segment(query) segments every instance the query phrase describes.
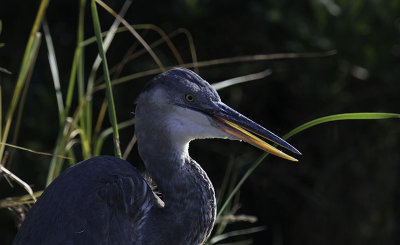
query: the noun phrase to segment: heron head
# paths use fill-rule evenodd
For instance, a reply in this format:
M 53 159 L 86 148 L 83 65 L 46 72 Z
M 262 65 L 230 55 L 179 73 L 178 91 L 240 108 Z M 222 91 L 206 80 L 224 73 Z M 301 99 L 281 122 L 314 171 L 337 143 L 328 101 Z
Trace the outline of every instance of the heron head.
M 162 128 L 174 144 L 188 145 L 191 140 L 202 138 L 225 138 L 245 141 L 263 150 L 275 155 L 289 160 L 296 161 L 296 159 L 277 149 L 266 142 L 262 138 L 277 144 L 297 154 L 301 154 L 298 150 L 282 139 L 268 130 L 249 119 L 223 103 L 215 89 L 207 82 L 195 73 L 190 70 L 183 68 L 174 68 L 157 76 L 148 83 L 138 98 L 136 112 L 136 129 L 145 127 L 151 124 L 153 128 L 155 127 L 151 122 L 156 123 L 158 127 Z

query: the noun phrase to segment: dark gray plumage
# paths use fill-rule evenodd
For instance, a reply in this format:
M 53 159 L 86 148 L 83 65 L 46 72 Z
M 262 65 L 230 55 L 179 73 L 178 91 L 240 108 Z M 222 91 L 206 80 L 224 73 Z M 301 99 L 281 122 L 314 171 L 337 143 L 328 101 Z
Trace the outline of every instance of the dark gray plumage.
M 196 74 L 189 70 L 181 68 L 176 68 L 159 75 L 147 84 L 137 101 L 135 129 L 137 137 L 138 149 L 148 171 L 162 193 L 163 201 L 157 197 L 144 179 L 129 162 L 109 156 L 100 156 L 82 162 L 68 169 L 55 180 L 44 192 L 32 209 L 21 227 L 14 241 L 14 245 L 27 244 L 119 244 L 156 245 L 169 244 L 203 244 L 211 233 L 216 213 L 216 206 L 214 189 L 206 174 L 201 168 L 188 154 L 189 141 L 198 138 L 219 138 L 242 139 L 258 147 L 290 160 L 295 159 L 254 139 L 250 132 L 272 140 L 295 153 L 299 153 L 295 148 L 272 133 L 222 103 L 217 93 L 209 84 Z M 245 130 L 238 129 L 237 125 L 241 126 Z

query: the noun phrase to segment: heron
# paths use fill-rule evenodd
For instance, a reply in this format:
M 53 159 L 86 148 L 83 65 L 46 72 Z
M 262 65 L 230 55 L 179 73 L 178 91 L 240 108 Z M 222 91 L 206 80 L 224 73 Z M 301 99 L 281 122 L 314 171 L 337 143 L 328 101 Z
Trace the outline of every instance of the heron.
M 67 169 L 49 185 L 31 209 L 19 230 L 14 241 L 13 245 L 28 244 L 53 245 L 57 244 L 136 245 L 189 245 L 204 244 L 211 233 L 216 216 L 216 200 L 213 186 L 205 171 L 188 155 L 189 142 L 195 139 L 218 138 L 244 141 L 282 158 L 293 161 L 298 160 L 272 146 L 272 142 L 296 154 L 301 154 L 298 150 L 276 135 L 223 103 L 215 89 L 206 81 L 192 71 L 184 68 L 175 68 L 158 75 L 146 84 L 136 101 L 135 118 L 135 133 L 137 137 L 137 145 L 139 154 L 149 175 L 161 193 L 161 197 L 154 192 L 151 185 L 133 165 L 126 161 L 112 156 L 99 156 L 81 162 Z M 269 145 L 266 140 L 271 141 Z

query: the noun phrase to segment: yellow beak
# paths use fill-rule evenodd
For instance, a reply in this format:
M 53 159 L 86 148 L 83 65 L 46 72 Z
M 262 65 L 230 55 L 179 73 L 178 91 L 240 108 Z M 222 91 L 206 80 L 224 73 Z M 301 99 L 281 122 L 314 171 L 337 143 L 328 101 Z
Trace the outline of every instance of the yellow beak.
M 220 117 L 216 116 L 217 119 L 221 121 L 230 126 L 231 127 L 223 127 L 220 129 L 227 133 L 256 147 L 277 156 L 288 160 L 297 162 L 298 160 L 277 149 L 271 145 L 262 140 L 258 137 L 244 128 L 232 122 Z M 266 139 L 271 140 L 266 137 L 265 136 Z

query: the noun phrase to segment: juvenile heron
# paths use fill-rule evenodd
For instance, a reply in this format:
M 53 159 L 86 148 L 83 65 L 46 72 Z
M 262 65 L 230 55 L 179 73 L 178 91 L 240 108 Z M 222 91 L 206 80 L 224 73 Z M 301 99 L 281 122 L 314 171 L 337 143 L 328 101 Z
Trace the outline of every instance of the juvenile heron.
M 185 245 L 203 244 L 209 236 L 213 226 L 216 214 L 216 204 L 213 186 L 205 172 L 188 154 L 189 142 L 194 139 L 215 138 L 239 139 L 285 159 L 296 161 L 296 159 L 278 150 L 259 138 L 263 137 L 297 154 L 301 154 L 294 147 L 274 134 L 222 103 L 218 94 L 206 81 L 192 71 L 182 68 L 175 68 L 159 75 L 148 83 L 138 98 L 135 115 L 135 130 L 137 137 L 138 150 L 148 172 L 162 193 L 162 200 L 156 195 L 141 174 L 128 162 L 111 156 L 99 156 L 79 163 L 65 171 L 49 185 L 27 216 L 14 241 L 14 245 L 25 244 L 73 244 L 160 245 L 164 244 Z

